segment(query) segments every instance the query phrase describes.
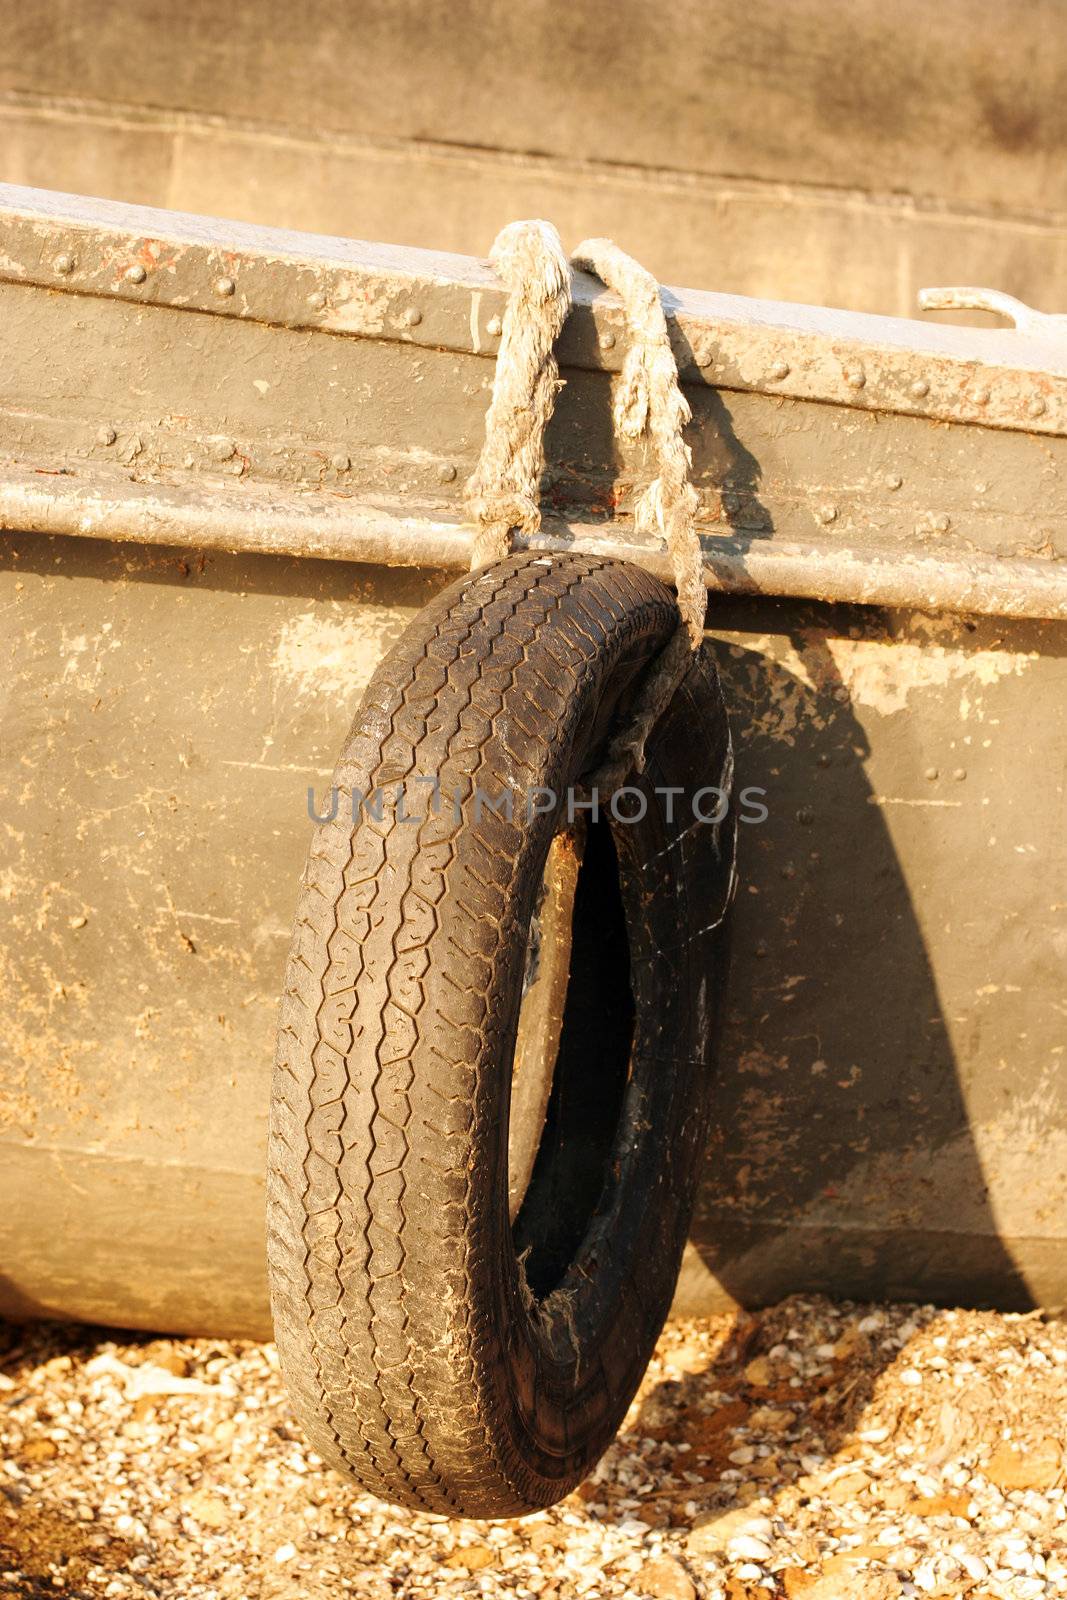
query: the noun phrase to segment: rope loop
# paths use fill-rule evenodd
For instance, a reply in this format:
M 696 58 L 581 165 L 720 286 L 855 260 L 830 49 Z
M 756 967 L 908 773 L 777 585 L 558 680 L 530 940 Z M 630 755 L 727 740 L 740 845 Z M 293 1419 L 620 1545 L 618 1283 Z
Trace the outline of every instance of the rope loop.
M 647 437 L 659 472 L 635 503 L 635 524 L 640 531 L 659 529 L 665 538 L 677 587 L 679 609 L 694 650 L 702 641 L 707 601 L 702 554 L 695 526 L 698 497 L 690 481 L 691 451 L 684 439 L 684 429 L 693 414 L 680 386 L 657 280 L 609 239 L 588 239 L 572 255 L 572 265 L 597 276 L 622 302 L 629 342 L 615 396 L 614 421 L 621 437 L 633 441 Z
M 530 537 L 540 529 L 539 485 L 544 468 L 543 436 L 561 384 L 553 348 L 571 306 L 571 279 L 567 261 L 557 230 L 545 221 L 514 222 L 500 231 L 488 257 L 508 290 L 483 448 L 465 494 L 476 529 L 472 550 L 472 570 L 506 558 L 513 529 Z
M 600 792 L 614 792 L 633 770 L 644 771 L 646 742 L 701 646 L 707 602 L 701 546 L 696 526 L 698 498 L 690 480 L 691 453 L 683 434 L 692 412 L 681 389 L 658 284 L 651 274 L 608 239 L 588 239 L 571 256 L 574 268 L 593 273 L 621 299 L 629 341 L 614 399 L 614 423 L 622 439 L 648 441 L 657 473 L 635 504 L 635 524 L 640 531 L 659 530 L 665 539 L 677 591 L 680 627 L 647 672 L 623 727 L 611 738 L 602 767 L 583 781 Z M 553 349 L 571 304 L 570 272 L 557 231 L 545 221 L 511 223 L 497 237 L 489 256 L 508 290 L 484 445 L 466 492 L 475 531 L 471 569 L 505 558 L 515 529 L 528 537 L 540 530 L 539 486 L 544 467 L 543 434 L 561 384 Z

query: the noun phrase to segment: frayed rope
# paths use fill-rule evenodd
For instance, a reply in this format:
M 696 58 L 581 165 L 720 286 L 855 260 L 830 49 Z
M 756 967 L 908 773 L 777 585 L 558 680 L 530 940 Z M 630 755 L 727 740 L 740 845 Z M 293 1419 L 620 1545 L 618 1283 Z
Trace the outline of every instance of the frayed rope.
M 691 454 L 683 433 L 692 413 L 682 392 L 656 279 L 608 239 L 589 239 L 574 252 L 572 264 L 599 277 L 622 301 L 629 343 L 615 394 L 614 421 L 620 435 L 629 441 L 647 440 L 658 472 L 634 505 L 638 530 L 659 530 L 665 539 L 677 591 L 681 627 L 648 670 L 625 725 L 611 738 L 603 765 L 584 782 L 601 791 L 615 791 L 632 770 L 643 771 L 647 740 L 689 667 L 692 652 L 701 647 L 707 600 L 696 517 L 698 498 L 690 480 Z M 540 529 L 539 486 L 544 467 L 544 432 L 562 384 L 553 350 L 571 304 L 570 272 L 557 231 L 545 221 L 512 223 L 500 233 L 489 256 L 509 291 L 482 451 L 466 492 L 475 531 L 471 569 L 502 560 L 509 552 L 513 530 L 530 537 Z
M 553 348 L 571 305 L 570 271 L 558 233 L 547 221 L 515 222 L 501 231 L 493 245 L 489 258 L 508 290 L 483 448 L 474 473 L 467 484 L 467 501 L 476 529 L 472 552 L 472 570 L 506 558 L 513 529 L 532 536 L 540 528 L 539 486 L 544 467 L 543 436 L 561 384 Z

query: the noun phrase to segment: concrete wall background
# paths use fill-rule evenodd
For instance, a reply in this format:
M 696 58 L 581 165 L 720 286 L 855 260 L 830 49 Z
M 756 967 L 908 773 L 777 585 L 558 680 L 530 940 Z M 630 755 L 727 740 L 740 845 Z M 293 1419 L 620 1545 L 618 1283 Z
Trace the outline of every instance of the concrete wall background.
M 614 235 L 665 282 L 908 315 L 924 283 L 990 283 L 1050 311 L 1059 309 L 1067 259 L 1067 171 L 1062 160 L 1067 82 L 1060 0 L 1024 0 L 1007 10 L 995 0 L 896 0 L 890 7 L 873 0 L 662 0 L 583 0 L 580 4 L 366 0 L 357 6 L 241 0 L 233 4 L 62 0 L 35 7 L 0 2 L 0 175 L 16 182 L 336 234 L 484 254 L 500 226 L 518 216 L 548 215 L 571 246 L 590 233 Z

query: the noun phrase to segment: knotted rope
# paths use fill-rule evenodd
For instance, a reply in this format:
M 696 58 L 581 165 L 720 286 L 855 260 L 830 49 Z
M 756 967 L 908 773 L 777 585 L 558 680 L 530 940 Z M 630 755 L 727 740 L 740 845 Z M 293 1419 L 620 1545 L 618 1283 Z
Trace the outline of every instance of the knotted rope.
M 589 788 L 614 792 L 632 769 L 643 771 L 647 739 L 688 669 L 690 654 L 701 647 L 706 604 L 702 554 L 695 519 L 699 499 L 690 481 L 691 453 L 682 433 L 692 414 L 681 389 L 656 279 L 608 239 L 585 240 L 571 257 L 574 267 L 596 274 L 622 301 L 629 343 L 614 398 L 614 421 L 622 438 L 648 441 L 658 473 L 635 503 L 635 525 L 644 532 L 659 528 L 665 539 L 677 590 L 681 626 L 646 674 L 626 724 L 611 738 L 603 765 L 585 780 Z M 508 225 L 496 239 L 489 257 L 509 289 L 483 449 L 466 490 L 475 528 L 472 569 L 506 557 L 513 528 L 529 536 L 540 529 L 539 485 L 544 466 L 543 436 L 561 384 L 553 348 L 570 306 L 570 276 L 558 234 L 550 224 L 538 221 Z

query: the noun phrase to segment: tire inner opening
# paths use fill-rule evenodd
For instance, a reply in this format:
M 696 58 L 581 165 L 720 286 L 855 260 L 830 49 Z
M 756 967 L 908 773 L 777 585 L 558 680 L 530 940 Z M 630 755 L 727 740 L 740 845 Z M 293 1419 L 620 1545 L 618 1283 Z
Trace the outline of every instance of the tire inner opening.
M 619 866 L 610 826 L 600 819 L 579 831 L 556 835 L 546 868 L 545 883 L 531 926 L 513 1075 L 509 1145 L 509 1183 L 515 1251 L 522 1258 L 527 1284 L 536 1298 L 544 1298 L 558 1285 L 581 1246 L 609 1176 L 629 1074 L 635 1010 Z

